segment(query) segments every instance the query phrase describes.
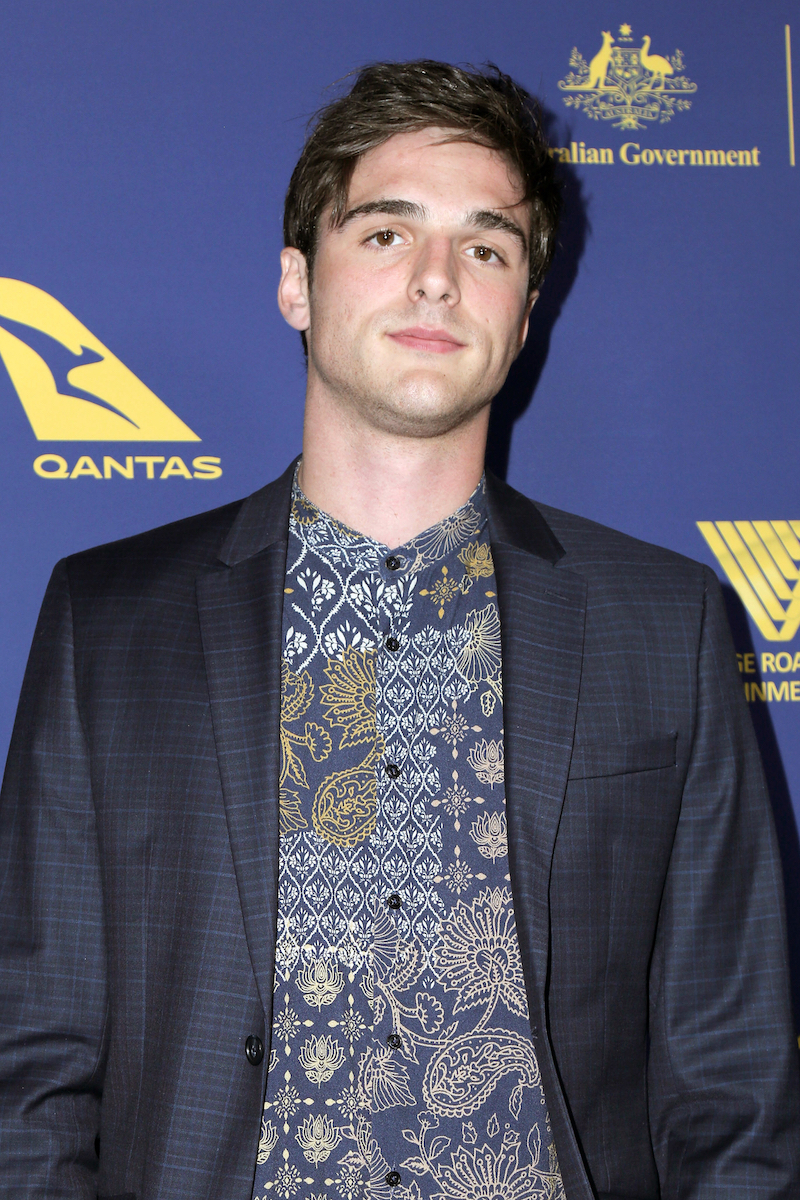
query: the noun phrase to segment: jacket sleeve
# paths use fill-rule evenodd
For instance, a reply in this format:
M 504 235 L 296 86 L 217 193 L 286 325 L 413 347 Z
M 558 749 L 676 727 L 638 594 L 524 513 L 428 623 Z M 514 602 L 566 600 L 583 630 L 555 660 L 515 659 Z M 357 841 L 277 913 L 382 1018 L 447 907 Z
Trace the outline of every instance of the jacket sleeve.
M 738 675 L 719 585 L 709 570 L 698 663 L 696 724 L 674 847 L 662 903 L 651 973 L 650 1122 L 664 1200 L 795 1199 L 800 1195 L 798 1057 L 791 1017 L 780 861 L 758 750 Z
M 72 620 L 66 567 L 57 565 L 44 600 L 23 685 L 0 804 L 0 1179 L 6 1200 L 94 1197 L 106 1003 L 103 909 L 97 838 L 85 736 L 76 699 Z

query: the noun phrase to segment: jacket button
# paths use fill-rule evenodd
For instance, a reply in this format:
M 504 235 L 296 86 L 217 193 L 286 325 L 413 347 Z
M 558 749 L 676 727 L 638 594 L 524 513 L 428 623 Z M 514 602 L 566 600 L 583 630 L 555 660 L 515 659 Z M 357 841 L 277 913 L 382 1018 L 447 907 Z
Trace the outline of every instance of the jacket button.
M 390 635 L 385 640 L 385 645 L 388 650 L 392 652 L 397 652 L 400 647 L 400 641 L 395 637 Z
M 400 1049 L 402 1046 L 402 1037 L 396 1033 L 390 1033 L 386 1039 L 388 1046 L 393 1049 Z
M 399 1185 L 401 1181 L 401 1176 L 399 1172 L 395 1171 L 391 1171 L 386 1174 L 385 1179 L 386 1184 L 390 1187 L 395 1187 Z
M 399 909 L 402 905 L 402 897 L 397 893 L 392 893 L 387 897 L 386 902 L 388 907 L 393 910 Z
M 245 1050 L 246 1056 L 251 1065 L 258 1066 L 262 1061 L 264 1057 L 264 1046 L 260 1038 L 255 1035 L 251 1035 L 246 1038 Z
M 392 779 L 397 779 L 401 773 L 400 767 L 396 764 L 390 762 L 385 765 L 385 770 L 388 776 Z

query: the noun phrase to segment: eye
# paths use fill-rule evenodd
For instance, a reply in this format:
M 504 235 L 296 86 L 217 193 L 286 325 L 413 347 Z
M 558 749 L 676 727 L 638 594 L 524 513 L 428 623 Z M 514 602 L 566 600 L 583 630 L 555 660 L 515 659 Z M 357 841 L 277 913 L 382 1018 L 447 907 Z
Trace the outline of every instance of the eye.
M 400 243 L 403 239 L 394 230 L 388 229 L 384 229 L 376 232 L 367 239 L 367 244 L 371 243 L 381 248 L 386 248 L 391 247 Z
M 467 252 L 473 256 L 476 260 L 482 263 L 490 263 L 494 261 L 500 262 L 504 261 L 498 253 L 490 247 L 483 245 L 479 245 L 468 248 Z

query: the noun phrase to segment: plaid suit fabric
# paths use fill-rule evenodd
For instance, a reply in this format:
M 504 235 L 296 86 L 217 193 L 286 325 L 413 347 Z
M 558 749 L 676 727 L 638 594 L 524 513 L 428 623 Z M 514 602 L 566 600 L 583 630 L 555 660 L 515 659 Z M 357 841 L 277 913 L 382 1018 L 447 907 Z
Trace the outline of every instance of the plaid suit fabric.
M 248 501 L 74 557 L 57 568 L 45 600 L 24 686 L 0 810 L 0 1174 L 7 1197 L 250 1198 L 267 1062 L 252 1066 L 243 1052 L 248 1034 L 269 1043 L 276 908 L 280 621 L 291 471 Z M 531 1018 L 567 1194 L 577 1197 L 790 1197 L 798 1192 L 796 1051 L 789 1018 L 778 860 L 758 762 L 713 575 L 695 563 L 530 502 L 495 480 L 490 497 L 490 526 L 502 622 L 510 863 Z
M 545 802 L 544 819 L 559 822 L 546 877 L 522 851 L 541 844 L 539 800 L 544 789 L 525 776 L 539 757 L 550 755 L 546 775 L 553 779 L 559 754 L 551 736 L 530 740 L 522 762 L 523 728 L 514 739 L 516 762 L 507 764 L 509 794 L 537 796 L 532 809 L 517 805 L 516 870 L 518 911 L 546 911 L 550 934 L 546 979 L 546 1014 L 556 1065 L 596 1190 L 603 1196 L 797 1196 L 796 1052 L 783 973 L 786 954 L 774 833 L 750 721 L 744 702 L 717 579 L 706 568 L 541 506 L 550 527 L 566 549 L 555 575 L 573 573 L 587 583 L 587 602 L 574 737 L 562 801 Z M 505 679 L 520 706 L 519 726 L 532 727 L 525 689 L 537 695 L 547 687 L 541 668 L 542 629 L 508 628 L 507 612 L 525 604 L 518 578 L 494 535 L 495 562 L 506 561 L 503 594 L 504 635 L 514 647 L 514 680 Z M 544 930 L 531 932 L 531 954 L 541 947 Z

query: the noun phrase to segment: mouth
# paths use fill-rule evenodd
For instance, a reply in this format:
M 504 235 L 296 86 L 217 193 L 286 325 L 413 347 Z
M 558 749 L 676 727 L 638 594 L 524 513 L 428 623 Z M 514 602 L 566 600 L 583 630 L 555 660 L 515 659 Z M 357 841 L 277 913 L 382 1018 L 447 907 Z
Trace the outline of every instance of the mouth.
M 419 326 L 411 327 L 390 333 L 386 336 L 396 343 L 421 352 L 443 354 L 452 353 L 463 348 L 466 344 L 461 342 L 446 330 Z

